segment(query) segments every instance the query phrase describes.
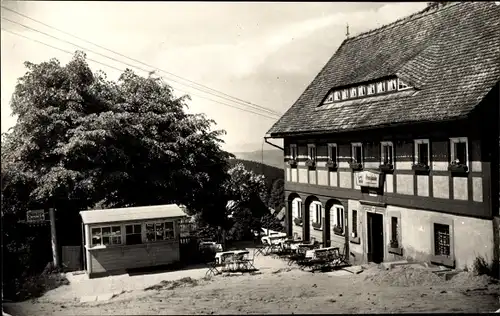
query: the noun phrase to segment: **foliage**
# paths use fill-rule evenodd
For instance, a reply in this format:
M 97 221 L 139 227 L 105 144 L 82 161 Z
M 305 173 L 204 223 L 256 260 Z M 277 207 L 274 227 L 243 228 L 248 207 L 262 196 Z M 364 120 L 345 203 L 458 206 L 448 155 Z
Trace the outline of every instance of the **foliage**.
M 284 183 L 284 179 L 278 179 L 274 181 L 272 188 L 268 205 L 272 208 L 278 211 L 280 211 L 285 205 Z
M 281 232 L 285 231 L 281 221 L 279 221 L 275 215 L 268 213 L 261 218 L 261 226 L 269 229 Z
M 478 275 L 486 275 L 491 277 L 498 278 L 500 277 L 499 272 L 500 267 L 499 262 L 494 260 L 489 264 L 485 258 L 481 256 L 477 256 L 479 257 L 476 257 L 473 263 L 473 272 Z

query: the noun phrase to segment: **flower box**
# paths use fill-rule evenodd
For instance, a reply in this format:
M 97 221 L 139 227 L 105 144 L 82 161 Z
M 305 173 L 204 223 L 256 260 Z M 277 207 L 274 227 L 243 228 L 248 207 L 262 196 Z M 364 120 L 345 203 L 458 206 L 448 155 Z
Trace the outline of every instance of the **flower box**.
M 326 164 L 327 168 L 332 169 L 337 169 L 337 163 L 329 159 Z
M 362 163 L 352 162 L 349 163 L 351 169 L 356 171 L 358 170 L 362 170 L 363 168 Z
M 466 173 L 468 172 L 468 168 L 467 165 L 463 164 L 457 164 L 453 163 L 449 165 L 448 170 L 452 172 L 453 173 Z
M 313 222 L 312 225 L 313 228 L 316 229 L 322 229 L 322 224 L 320 223 Z
M 429 166 L 424 164 L 419 163 L 417 164 L 413 164 L 412 166 L 412 170 L 419 172 L 429 172 Z
M 314 160 L 310 159 L 308 159 L 305 164 L 306 164 L 306 166 L 311 168 L 315 167 L 316 163 Z
M 341 235 L 342 237 L 343 233 L 343 229 L 341 227 L 335 226 L 333 228 L 333 232 L 337 235 Z
M 383 172 L 392 172 L 394 170 L 394 166 L 391 164 L 383 164 L 379 166 L 379 170 Z
M 302 226 L 303 221 L 302 220 L 301 218 L 294 218 L 294 222 L 296 226 Z
M 297 160 L 295 159 L 290 159 L 289 158 L 288 163 L 291 167 L 296 167 L 297 165 Z

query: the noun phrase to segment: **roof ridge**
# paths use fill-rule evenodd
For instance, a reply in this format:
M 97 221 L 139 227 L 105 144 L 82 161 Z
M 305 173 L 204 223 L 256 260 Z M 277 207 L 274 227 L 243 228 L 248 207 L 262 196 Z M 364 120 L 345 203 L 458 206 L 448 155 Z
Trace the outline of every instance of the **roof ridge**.
M 366 31 L 359 34 L 351 38 L 347 38 L 344 42 L 351 41 L 361 39 L 387 29 L 398 26 L 405 23 L 427 16 L 458 5 L 468 3 L 466 2 L 452 2 L 454 3 L 449 3 L 435 7 L 427 7 L 417 12 L 399 19 L 395 21 L 388 24 L 383 25 L 377 28 Z

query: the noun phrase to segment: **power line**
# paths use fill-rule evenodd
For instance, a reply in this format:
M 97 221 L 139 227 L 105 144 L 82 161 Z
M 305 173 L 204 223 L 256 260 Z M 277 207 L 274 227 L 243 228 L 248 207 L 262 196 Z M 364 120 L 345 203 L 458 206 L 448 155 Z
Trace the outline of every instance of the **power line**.
M 18 12 L 9 8 L 2 6 L 2 8 L 18 15 L 55 30 L 59 32 L 70 36 L 95 46 L 112 53 L 133 61 L 141 64 L 147 67 L 150 67 L 156 69 L 169 75 L 191 83 L 226 97 L 223 97 L 218 95 L 216 96 L 225 99 L 229 98 L 234 99 L 229 101 L 252 107 L 266 112 L 280 116 L 284 114 L 273 110 L 241 99 L 204 85 L 177 75 L 171 72 L 166 71 L 136 59 L 127 56 L 98 44 L 92 42 L 72 34 L 40 21 Z M 190 86 L 188 86 L 197 89 L 206 93 L 209 92 Z M 13 22 L 23 26 L 21 23 Z M 186 84 L 180 83 L 184 85 Z
M 239 107 L 203 96 L 198 95 L 191 92 L 186 91 L 173 86 L 174 89 L 185 93 L 194 95 L 207 100 L 223 105 L 237 109 L 264 117 L 275 120 L 277 118 L 266 115 L 266 114 L 253 111 L 252 110 Z M 1 27 L 1 30 L 8 32 L 12 34 L 32 41 L 57 50 L 67 53 L 74 56 L 74 53 L 46 43 L 29 37 L 12 31 Z M 97 63 L 106 67 L 114 69 L 123 72 L 124 70 L 114 66 L 95 60 L 96 59 L 87 58 L 87 60 Z M 133 68 L 141 69 L 137 67 Z M 145 69 L 144 71 L 148 72 Z

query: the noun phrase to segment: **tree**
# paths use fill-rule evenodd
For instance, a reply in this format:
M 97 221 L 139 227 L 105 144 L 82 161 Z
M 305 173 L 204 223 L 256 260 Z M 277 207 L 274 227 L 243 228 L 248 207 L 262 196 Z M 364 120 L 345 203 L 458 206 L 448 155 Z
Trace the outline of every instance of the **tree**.
M 269 206 L 274 209 L 278 211 L 280 211 L 285 205 L 284 183 L 284 179 L 278 179 L 274 181 L 271 191 L 269 202 Z
M 210 129 L 215 122 L 202 115 L 185 113 L 189 96 L 175 97 L 171 87 L 156 78 L 139 76 L 127 69 L 116 82 L 108 81 L 102 72 L 92 73 L 82 52 L 77 52 L 72 60 L 64 67 L 55 59 L 39 64 L 25 63 L 28 71 L 18 82 L 11 101 L 12 112 L 19 117 L 11 132 L 4 136 L 7 145 L 2 147 L 2 162 L 6 159 L 7 170 L 16 170 L 25 177 L 35 181 L 35 187 L 29 194 L 29 201 L 23 200 L 28 204 L 34 202 L 47 206 L 69 209 L 76 211 L 93 207 L 98 204 L 108 207 L 177 203 L 186 205 L 191 212 L 211 213 L 220 209 L 220 188 L 227 178 L 227 159 L 231 156 L 220 148 L 224 131 Z

